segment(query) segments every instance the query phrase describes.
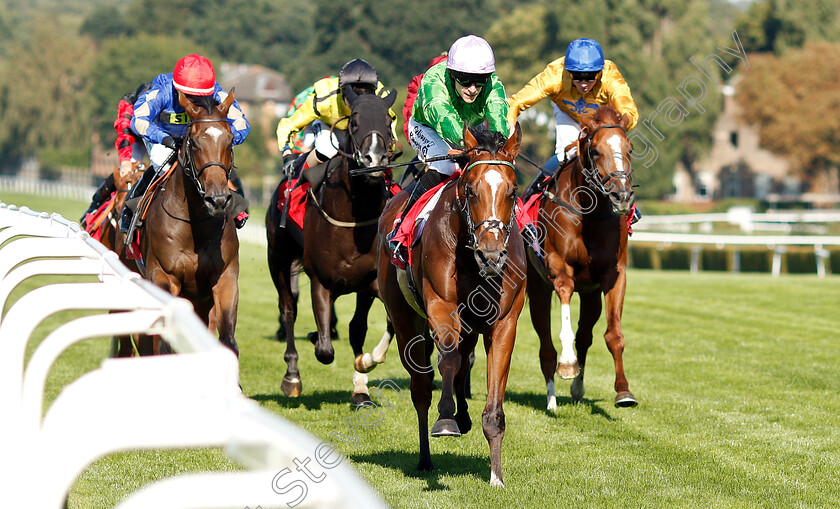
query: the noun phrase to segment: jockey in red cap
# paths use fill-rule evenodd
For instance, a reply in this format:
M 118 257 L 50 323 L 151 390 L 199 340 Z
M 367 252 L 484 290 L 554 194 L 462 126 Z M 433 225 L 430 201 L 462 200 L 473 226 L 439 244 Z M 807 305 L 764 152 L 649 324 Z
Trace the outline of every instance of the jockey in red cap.
M 178 99 L 178 92 L 184 93 L 190 101 L 197 103 L 210 96 L 217 103 L 222 103 L 228 95 L 216 81 L 214 68 L 208 59 L 200 55 L 192 54 L 181 58 L 176 64 L 173 72 L 158 75 L 153 81 L 150 89 L 138 97 L 134 105 L 134 116 L 131 122 L 131 129 L 140 136 L 146 145 L 152 167 L 148 169 L 136 186 L 132 190 L 130 199 L 142 196 L 154 176 L 162 174 L 172 163 L 181 138 L 186 134 L 189 120 Z M 234 137 L 234 145 L 242 143 L 250 132 L 250 126 L 238 103 L 235 100 L 228 113 L 228 122 Z M 122 231 L 127 231 L 133 213 L 129 207 L 125 207 L 120 225 Z M 248 214 L 240 214 L 241 218 L 237 215 L 237 226 L 240 228 Z M 241 189 L 241 181 L 231 173 L 231 179 L 237 187 Z

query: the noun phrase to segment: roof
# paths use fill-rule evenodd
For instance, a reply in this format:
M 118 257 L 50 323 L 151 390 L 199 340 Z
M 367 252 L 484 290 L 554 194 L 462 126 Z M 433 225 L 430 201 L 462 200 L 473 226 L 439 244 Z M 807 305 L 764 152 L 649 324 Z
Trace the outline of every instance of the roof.
M 222 62 L 217 79 L 224 89 L 229 90 L 234 87 L 236 88 L 235 95 L 238 101 L 247 102 L 263 102 L 270 101 L 284 103 L 289 103 L 293 96 L 291 88 L 288 84 L 284 75 L 260 65 L 239 64 Z

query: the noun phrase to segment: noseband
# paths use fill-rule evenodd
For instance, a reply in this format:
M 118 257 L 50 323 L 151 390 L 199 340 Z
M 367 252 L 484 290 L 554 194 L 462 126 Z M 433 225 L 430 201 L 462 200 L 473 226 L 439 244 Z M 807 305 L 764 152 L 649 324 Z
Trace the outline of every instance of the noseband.
M 477 249 L 479 243 L 480 237 L 492 230 L 501 230 L 504 234 L 504 245 L 507 245 L 511 229 L 511 225 L 515 219 L 515 203 L 511 210 L 511 216 L 507 224 L 498 219 L 490 219 L 474 224 L 469 203 L 469 199 L 465 196 L 463 200 L 456 194 L 456 199 L 457 205 L 462 216 L 467 225 L 470 235 L 467 247 L 473 250 Z M 515 169 L 514 164 L 508 161 L 500 160 L 480 160 L 472 163 L 467 166 L 464 171 L 462 177 L 466 176 L 471 169 L 478 165 L 503 165 Z M 480 236 L 476 234 L 477 229 L 486 224 L 487 226 Z
M 608 196 L 610 192 L 605 185 L 614 178 L 627 179 L 632 186 L 632 174 L 622 170 L 612 172 L 608 171 L 604 177 L 600 177 L 600 173 L 593 163 L 593 157 L 592 142 L 596 133 L 601 129 L 614 128 L 621 129 L 626 135 L 626 131 L 623 126 L 615 124 L 606 124 L 598 127 L 585 137 L 586 147 L 586 153 L 590 168 L 584 165 L 583 157 L 578 156 L 578 165 L 587 182 L 596 190 L 605 196 Z M 579 155 L 581 152 L 579 145 Z
M 206 192 L 199 179 L 207 167 L 217 166 L 221 168 L 225 171 L 226 177 L 229 181 L 232 166 L 227 166 L 219 161 L 209 161 L 196 170 L 194 159 L 192 153 L 195 148 L 195 143 L 193 139 L 190 135 L 190 126 L 195 123 L 204 123 L 227 122 L 227 119 L 192 119 L 188 124 L 187 136 L 184 142 L 184 147 L 179 153 L 179 161 L 185 173 L 194 184 L 200 196 L 204 199 Z

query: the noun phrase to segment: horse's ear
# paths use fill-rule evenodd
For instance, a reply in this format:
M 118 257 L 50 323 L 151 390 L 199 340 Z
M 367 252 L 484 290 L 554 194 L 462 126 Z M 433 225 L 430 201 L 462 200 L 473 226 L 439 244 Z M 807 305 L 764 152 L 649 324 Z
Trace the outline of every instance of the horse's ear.
M 188 99 L 184 93 L 179 90 L 178 93 L 178 99 L 180 104 L 184 109 L 187 113 L 190 118 L 196 118 L 200 113 L 200 108 L 194 104 Z
M 396 97 L 396 89 L 392 88 L 386 95 L 382 96 L 382 97 L 385 102 L 387 107 L 389 108 L 394 104 Z
M 469 150 L 478 145 L 478 142 L 471 132 L 467 123 L 464 126 L 464 137 L 465 149 Z
M 625 114 L 621 114 L 620 117 L 619 123 L 625 130 L 625 132 L 628 128 L 630 123 L 630 119 L 629 115 Z
M 581 133 L 581 137 L 585 137 L 590 132 L 594 129 L 593 125 L 594 119 L 593 115 L 587 115 L 580 116 Z
M 226 116 L 235 99 L 234 91 L 236 90 L 234 86 L 229 92 L 226 97 L 221 104 L 217 105 L 217 109 L 224 115 Z
M 513 160 L 518 154 L 521 146 L 522 132 L 519 122 L 517 121 L 514 126 L 514 130 L 511 134 L 502 150 L 508 157 L 509 159 Z

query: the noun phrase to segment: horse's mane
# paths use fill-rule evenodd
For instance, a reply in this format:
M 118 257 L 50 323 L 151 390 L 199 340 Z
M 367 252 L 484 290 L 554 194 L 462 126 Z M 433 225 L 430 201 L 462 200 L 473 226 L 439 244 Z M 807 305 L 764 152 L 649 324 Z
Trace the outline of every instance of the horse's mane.
M 470 126 L 469 129 L 472 134 L 476 139 L 478 143 L 474 149 L 487 151 L 494 154 L 506 144 L 507 140 L 503 133 L 491 130 L 485 122 L 477 126 Z
M 205 109 L 207 113 L 212 113 L 213 108 L 218 105 L 218 103 L 213 95 L 203 96 L 199 96 L 191 95 L 187 97 L 189 98 L 194 105 L 201 107 Z
M 595 125 L 599 125 L 620 124 L 621 120 L 621 114 L 610 105 L 603 105 L 593 114 L 589 115 Z

